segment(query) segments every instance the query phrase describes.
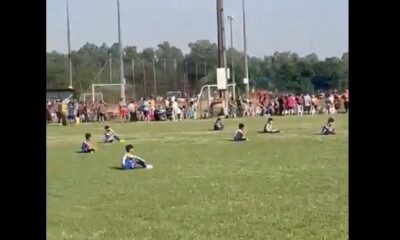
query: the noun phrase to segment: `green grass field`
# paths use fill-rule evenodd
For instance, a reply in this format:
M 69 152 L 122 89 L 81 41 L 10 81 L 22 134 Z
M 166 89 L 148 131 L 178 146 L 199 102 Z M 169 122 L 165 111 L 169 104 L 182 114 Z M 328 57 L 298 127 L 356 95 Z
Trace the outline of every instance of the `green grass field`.
M 337 115 L 335 125 L 338 133 L 334 136 L 317 135 L 327 116 L 287 117 L 275 117 L 274 127 L 281 129 L 282 133 L 275 135 L 258 134 L 267 120 L 260 118 L 231 119 L 224 121 L 226 129 L 222 132 L 209 131 L 214 120 L 195 120 L 179 122 L 123 123 L 110 123 L 112 128 L 136 148 L 136 153 L 153 165 L 155 169 L 126 171 L 117 170 L 124 152 L 124 145 L 120 143 L 105 145 L 97 142 L 102 141 L 104 124 L 84 124 L 66 127 L 48 126 L 47 131 L 47 240 L 74 239 L 108 239 L 113 240 L 144 239 L 202 239 L 206 240 L 219 239 L 271 239 L 275 240 L 292 239 L 348 239 L 348 115 Z M 91 132 L 99 150 L 94 154 L 78 154 L 85 132 Z M 239 122 L 245 123 L 250 141 L 237 143 L 230 140 Z

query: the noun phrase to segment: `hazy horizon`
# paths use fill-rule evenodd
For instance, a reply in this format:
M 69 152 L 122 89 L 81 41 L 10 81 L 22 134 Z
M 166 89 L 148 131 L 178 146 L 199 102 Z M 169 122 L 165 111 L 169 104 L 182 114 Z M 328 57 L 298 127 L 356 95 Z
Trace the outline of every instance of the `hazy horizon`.
M 321 58 L 332 57 L 341 57 L 343 53 L 348 51 L 348 0 L 308 0 L 304 1 L 288 0 L 246 0 L 246 19 L 248 54 L 257 57 L 271 55 L 276 51 L 280 52 L 287 51 L 295 52 L 302 57 L 308 54 L 315 53 Z M 180 48 L 184 54 L 189 53 L 188 43 L 204 39 L 217 43 L 216 10 L 215 1 L 176 0 L 163 1 L 151 0 L 137 2 L 126 0 L 120 0 L 121 8 L 121 20 L 122 42 L 123 46 L 136 46 L 139 51 L 147 47 L 155 47 L 164 41 L 168 41 L 171 45 Z M 117 34 L 117 15 L 116 0 L 87 0 L 83 1 L 69 0 L 71 39 L 71 50 L 77 50 L 87 42 L 100 45 L 104 42 L 109 46 L 118 41 Z M 66 0 L 47 0 L 47 52 L 56 51 L 62 53 L 67 53 L 67 37 Z M 235 18 L 233 22 L 234 48 L 243 51 L 242 14 L 242 0 L 224 1 L 224 18 L 231 14 Z M 226 46 L 230 48 L 230 38 L 229 21 L 225 20 Z

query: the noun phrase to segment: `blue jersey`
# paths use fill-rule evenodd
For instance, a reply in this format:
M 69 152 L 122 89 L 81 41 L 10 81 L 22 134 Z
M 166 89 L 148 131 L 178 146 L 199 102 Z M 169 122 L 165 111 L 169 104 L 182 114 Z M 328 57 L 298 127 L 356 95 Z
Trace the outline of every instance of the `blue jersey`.
M 135 167 L 135 161 L 132 155 L 128 153 L 126 153 L 123 157 L 121 163 L 121 168 L 126 170 L 130 169 L 134 169 Z
M 73 104 L 69 104 L 68 107 L 68 115 L 73 116 L 75 111 L 75 108 Z
M 81 149 L 82 152 L 89 152 L 90 148 L 90 145 L 89 144 L 86 140 L 82 142 Z

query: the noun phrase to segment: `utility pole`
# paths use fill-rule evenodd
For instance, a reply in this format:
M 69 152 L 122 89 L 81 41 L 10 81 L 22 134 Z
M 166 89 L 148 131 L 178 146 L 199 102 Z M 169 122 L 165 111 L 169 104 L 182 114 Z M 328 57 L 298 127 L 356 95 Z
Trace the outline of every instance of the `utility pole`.
M 146 87 L 147 88 L 146 84 L 146 80 L 145 65 L 145 61 L 143 58 L 142 62 L 143 78 L 143 89 L 144 97 L 145 99 L 147 95 L 146 94 L 146 89 L 147 91 Z
M 71 40 L 70 33 L 70 29 L 69 12 L 69 0 L 66 0 L 67 18 L 67 38 L 68 46 L 68 57 L 69 75 L 69 88 L 72 89 L 73 89 L 72 78 L 72 66 L 71 51 L 71 47 L 70 38 Z
M 109 53 L 109 65 L 110 71 L 109 69 L 110 75 L 110 83 L 112 83 L 112 55 L 113 54 Z
M 243 82 L 246 84 L 246 94 L 248 100 L 249 98 L 249 79 L 248 66 L 247 47 L 246 30 L 245 11 L 245 0 L 242 0 L 243 19 L 243 34 L 244 52 L 244 63 L 245 81 L 247 82 Z
M 236 99 L 235 92 L 236 87 L 235 80 L 235 71 L 234 58 L 233 53 L 234 55 L 233 46 L 233 35 L 232 26 L 232 22 L 234 19 L 234 17 L 232 16 L 228 16 L 228 20 L 230 21 L 230 28 L 231 52 L 231 58 L 232 74 L 231 73 L 232 77 L 233 89 L 232 95 L 234 99 Z
M 188 84 L 188 73 L 187 69 L 188 67 L 188 63 L 186 59 L 185 61 L 185 75 L 184 90 L 185 94 L 186 92 L 186 84 Z
M 156 99 L 157 95 L 157 90 L 156 75 L 156 67 L 155 69 L 156 56 L 154 56 L 153 59 L 153 74 L 154 90 L 154 96 Z
M 132 74 L 133 78 L 132 82 L 133 86 L 133 91 L 135 95 L 135 99 L 136 98 L 136 94 L 135 83 L 135 67 L 134 60 L 132 57 Z
M 198 65 L 196 61 L 195 63 L 195 69 L 196 83 L 196 87 L 198 83 Z
M 223 68 L 227 71 L 226 64 L 226 57 L 225 36 L 224 22 L 223 9 L 223 0 L 216 0 L 217 14 L 217 20 L 218 42 L 218 68 Z M 223 100 L 224 112 L 226 116 L 228 112 L 228 96 L 226 93 L 226 89 L 222 90 L 220 90 L 220 98 Z
M 117 4 L 118 28 L 118 35 L 119 45 L 120 63 L 120 81 L 122 85 L 121 86 L 121 95 L 122 101 L 125 101 L 125 84 L 126 84 L 124 76 L 123 56 L 123 49 L 121 36 L 121 32 L 120 15 L 120 2 L 121 1 L 117 0 Z

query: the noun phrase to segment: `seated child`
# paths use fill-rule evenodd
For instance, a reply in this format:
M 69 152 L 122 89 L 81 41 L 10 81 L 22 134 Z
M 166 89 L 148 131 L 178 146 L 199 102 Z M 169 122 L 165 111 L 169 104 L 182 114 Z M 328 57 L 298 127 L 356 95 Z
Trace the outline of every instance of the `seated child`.
M 322 134 L 325 135 L 332 135 L 330 134 L 334 135 L 335 134 L 333 125 L 334 119 L 331 117 L 329 118 L 327 123 L 323 125 L 322 130 Z
M 144 163 L 146 161 L 137 156 L 133 155 L 134 149 L 133 145 L 130 144 L 126 146 L 126 154 L 123 156 L 121 164 L 121 168 L 124 170 L 134 169 L 135 168 L 139 168 L 152 169 L 153 167 L 152 165 Z
M 107 143 L 112 143 L 115 138 L 118 141 L 120 141 L 120 139 L 116 133 L 108 126 L 105 126 L 105 135 L 104 142 Z
M 219 116 L 214 124 L 214 130 L 219 131 L 217 130 L 222 130 L 224 129 L 224 125 L 222 123 L 221 117 L 220 119 Z
M 272 123 L 273 125 L 273 120 L 272 118 L 268 118 L 267 124 L 264 127 L 264 133 L 278 133 L 281 131 L 277 129 L 273 129 Z
M 240 123 L 237 130 L 236 131 L 234 135 L 234 141 L 244 141 L 248 140 L 245 136 L 244 124 Z
M 86 133 L 85 135 L 85 139 L 82 144 L 81 147 L 81 152 L 84 153 L 94 153 L 95 151 L 95 150 L 92 146 L 90 141 L 91 135 L 90 133 Z

